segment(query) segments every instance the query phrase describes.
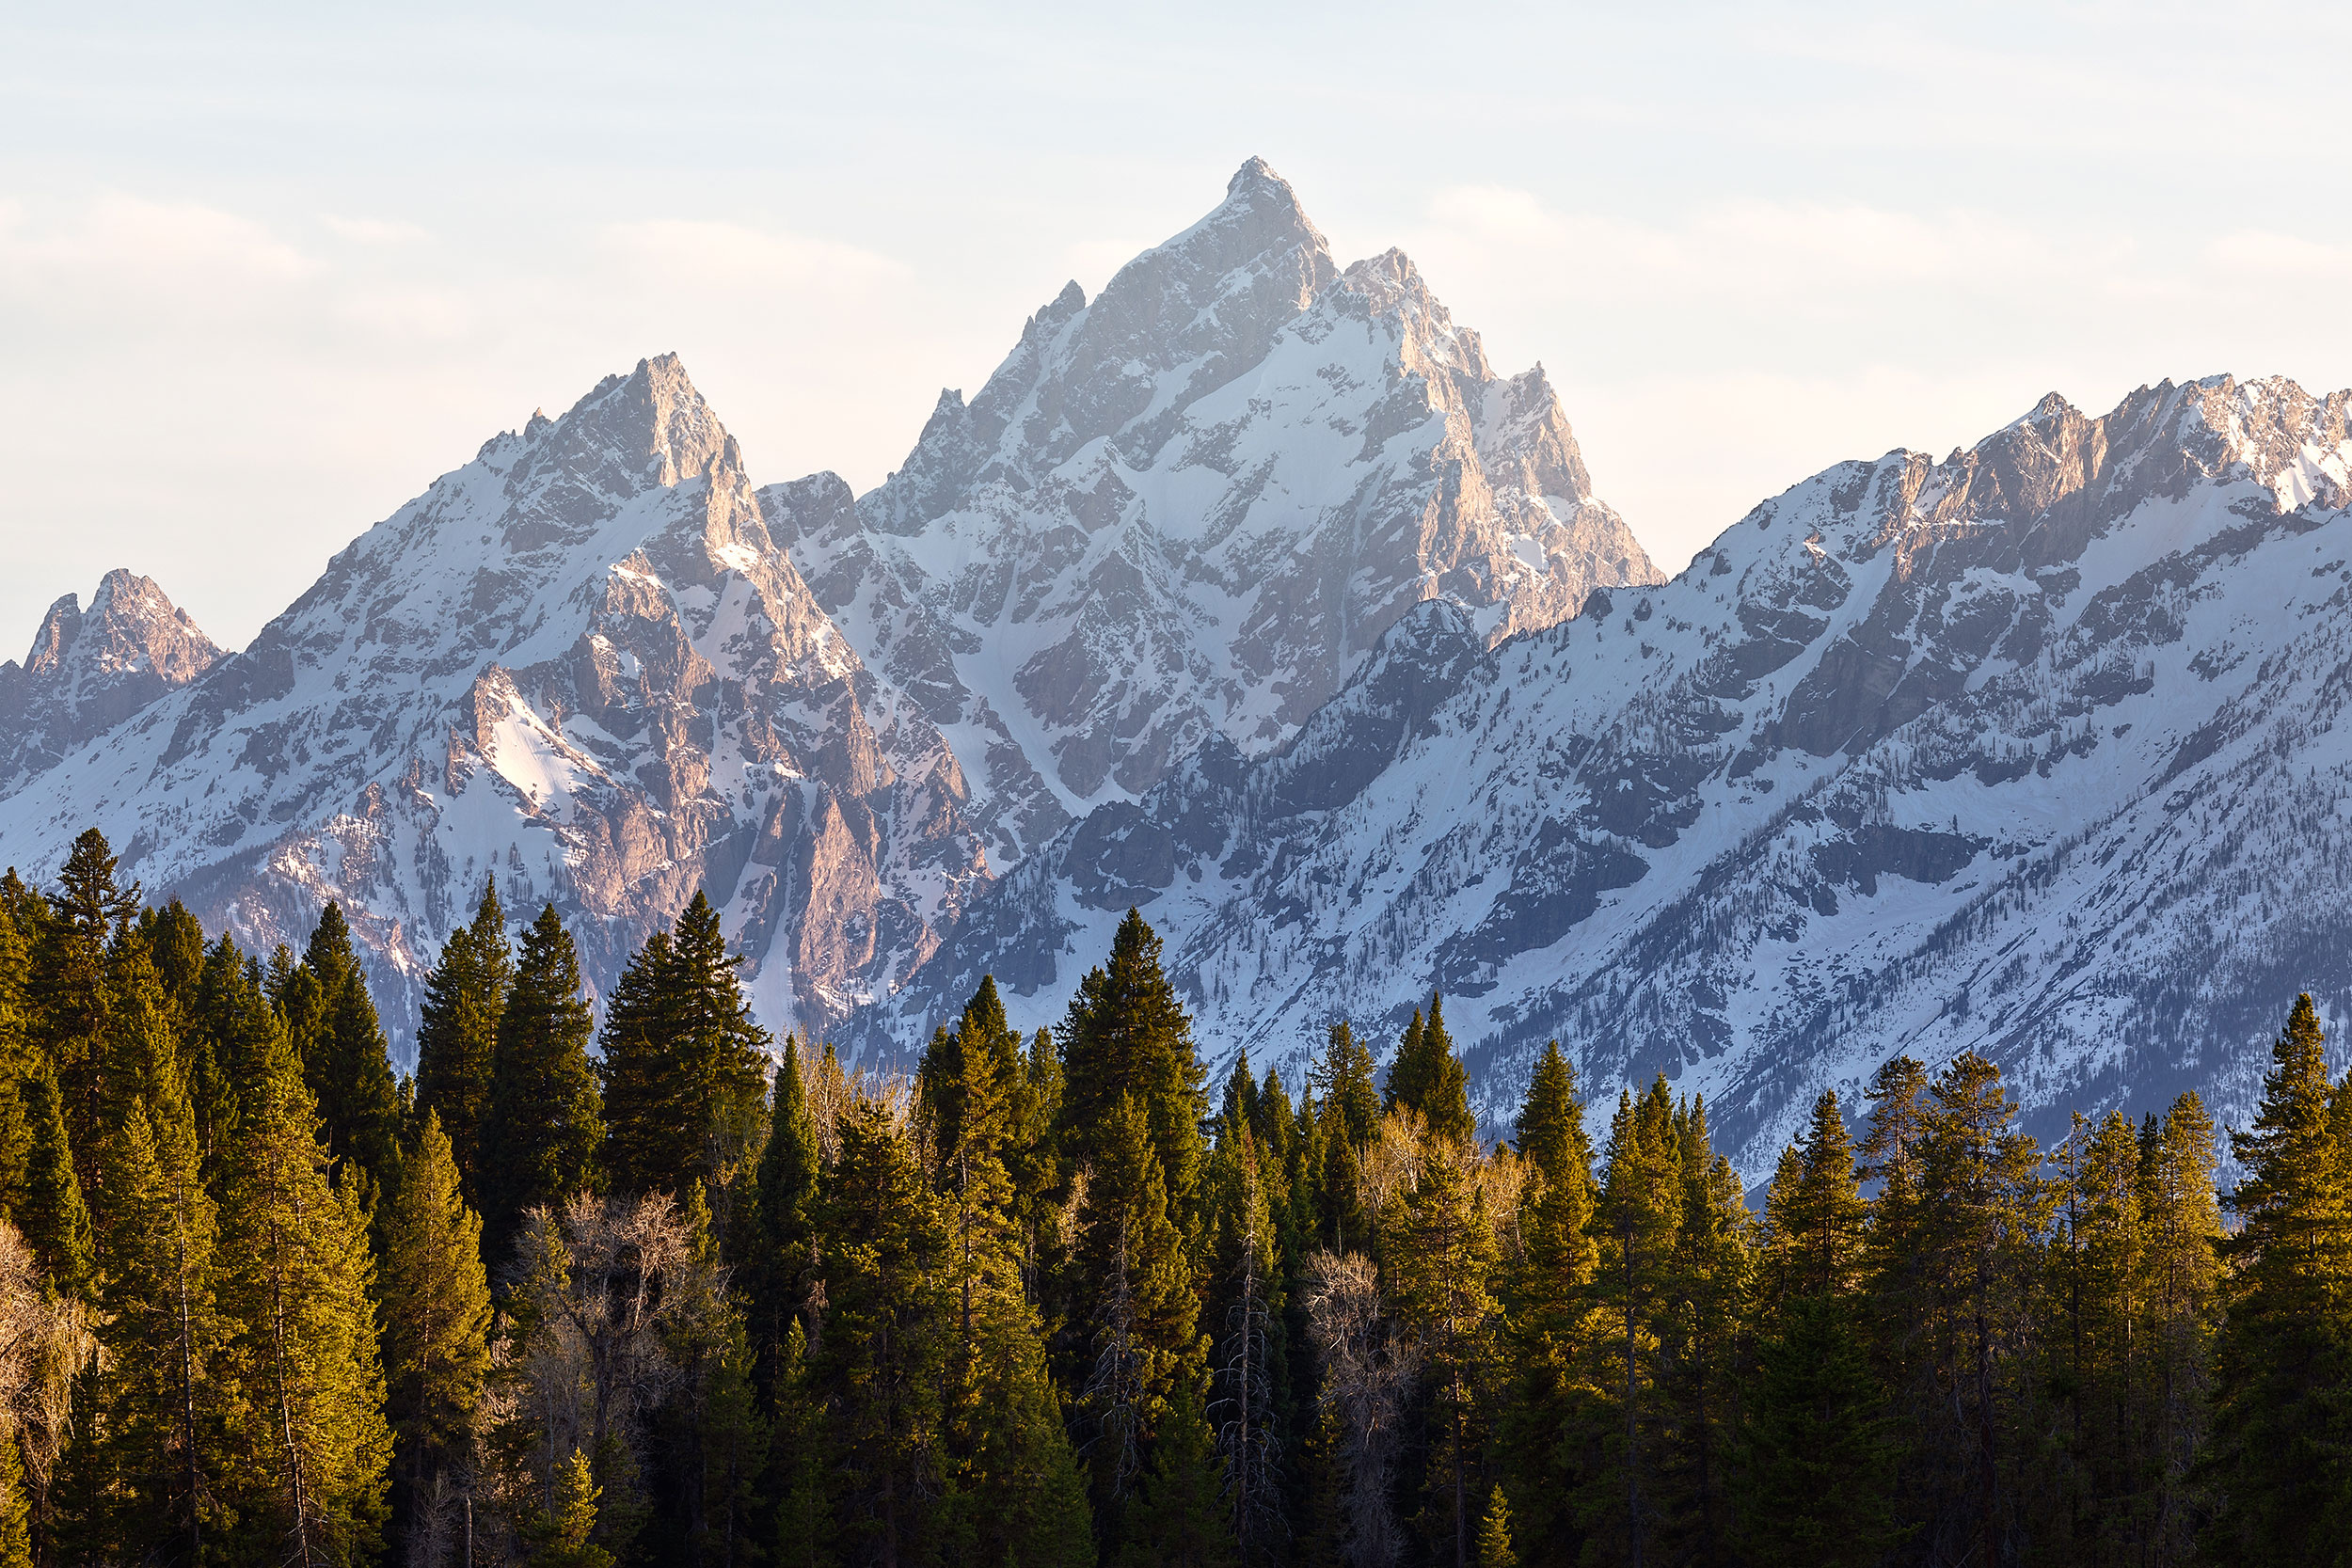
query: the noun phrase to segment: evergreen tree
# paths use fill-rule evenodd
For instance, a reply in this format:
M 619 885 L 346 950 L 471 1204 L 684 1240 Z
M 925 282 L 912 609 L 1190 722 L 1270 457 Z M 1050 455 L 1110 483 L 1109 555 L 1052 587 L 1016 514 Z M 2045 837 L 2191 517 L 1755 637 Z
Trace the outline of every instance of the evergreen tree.
M 936 1203 L 925 1190 L 914 1149 L 882 1106 L 864 1101 L 841 1121 L 839 1158 L 826 1190 L 824 1215 L 827 1309 L 823 1348 L 816 1357 L 816 1386 L 832 1411 L 828 1425 L 835 1481 L 834 1540 L 862 1548 L 861 1557 L 884 1563 L 919 1561 L 937 1539 L 944 1475 L 942 1388 L 953 1338 L 954 1304 L 943 1285 L 949 1241 Z
M 485 1259 L 494 1272 L 505 1267 L 526 1212 L 538 1207 L 553 1208 L 594 1183 L 596 1156 L 603 1132 L 596 1073 L 587 1054 L 594 1026 L 576 948 L 550 902 L 528 929 L 498 1021 L 487 1111 L 483 1130 L 485 1212 L 483 1221 Z
M 740 959 L 727 955 L 717 912 L 699 891 L 672 933 L 656 933 L 631 960 L 614 988 L 603 1033 L 604 1138 L 601 1164 L 615 1191 L 682 1193 L 692 1180 L 703 1180 L 723 1235 L 732 1230 L 732 1199 L 757 1141 L 765 1094 L 767 1036 L 752 1021 L 735 971 Z
M 1168 1216 L 1162 1169 L 1143 1106 L 1132 1096 L 1122 1099 L 1100 1126 L 1100 1147 L 1091 1166 L 1073 1269 L 1087 1338 L 1077 1385 L 1098 1528 L 1111 1541 L 1119 1539 L 1122 1510 L 1141 1472 L 1143 1457 L 1170 1400 L 1202 1371 L 1197 1331 L 1199 1309 L 1181 1235 Z
M 1592 1363 L 1605 1325 L 1595 1324 L 1591 1297 L 1599 1258 L 1591 1231 L 1595 1209 L 1591 1151 L 1574 1073 L 1553 1042 L 1538 1060 L 1518 1124 L 1518 1144 L 1527 1174 L 1519 1212 L 1520 1249 L 1502 1272 L 1511 1368 L 1500 1425 L 1502 1462 L 1522 1502 L 1520 1533 L 1540 1563 L 1571 1560 L 1577 1548 L 1571 1429 L 1595 1402 Z
M 94 1427 L 91 1462 L 106 1480 L 93 1517 L 84 1522 L 92 1541 L 149 1561 L 194 1564 L 203 1560 L 221 1489 L 226 1400 L 220 1363 L 227 1335 L 215 1305 L 217 1220 L 215 1205 L 203 1185 L 194 1117 L 165 1041 L 151 1038 L 145 1061 L 118 1056 L 117 1082 L 136 1090 L 108 1137 L 103 1156 L 109 1190 L 119 1198 L 103 1239 L 103 1315 L 97 1327 L 103 1352 L 93 1395 L 103 1422 Z
M 317 1106 L 329 1155 L 356 1166 L 367 1178 L 359 1198 L 370 1210 L 397 1177 L 398 1135 L 402 1108 L 383 1033 L 346 921 L 338 904 L 329 901 L 315 928 L 300 966 L 312 983 L 291 993 L 296 1000 L 288 1019 L 288 1033 L 301 1062 L 305 1085 Z
M 788 1037 L 772 1082 L 768 1136 L 756 1174 L 751 1240 L 743 1271 L 755 1381 L 772 1414 L 782 1394 L 781 1355 L 807 1303 L 806 1287 L 816 1266 L 812 1251 L 819 1165 L 816 1129 L 801 1077 L 798 1042 Z
M 1768 1196 L 1757 1301 L 1765 1307 L 1755 1370 L 1743 1413 L 1746 1458 L 1742 1492 L 1747 1556 L 1761 1568 L 1819 1563 L 1828 1568 L 1876 1563 L 1892 1544 L 1893 1448 L 1883 1396 L 1869 1362 L 1861 1292 L 1866 1206 L 1860 1193 L 1852 1147 L 1834 1090 L 1818 1097 L 1804 1132 L 1784 1154 Z
M 1390 1109 L 1403 1104 L 1418 1113 L 1432 1134 L 1467 1143 L 1476 1136 L 1476 1124 L 1468 1105 L 1466 1069 L 1456 1055 L 1442 1018 L 1441 998 L 1433 993 L 1425 1022 L 1417 1008 L 1389 1069 L 1385 1104 Z
M 2246 1173 L 2229 1201 L 2240 1226 L 2220 1246 L 2230 1265 L 2226 1314 L 2216 1352 L 2212 1445 L 2207 1474 L 2218 1507 L 2203 1549 L 2220 1560 L 2284 1563 L 2331 1561 L 2352 1531 L 2345 1511 L 2352 1499 L 2352 1423 L 2347 1423 L 2344 1390 L 2352 1385 L 2352 1148 L 2348 1148 L 2346 1090 L 2328 1083 L 2322 1028 L 2310 997 L 2299 996 L 2277 1042 L 2253 1126 L 2232 1135 L 2233 1151 Z
M 1382 1270 L 1395 1314 L 1419 1338 L 1431 1401 L 1423 1524 L 1433 1560 L 1468 1568 L 1474 1530 L 1477 1419 L 1491 1358 L 1496 1303 L 1488 1289 L 1497 1256 L 1492 1217 L 1486 1211 L 1471 1146 L 1432 1131 L 1423 1142 L 1420 1176 L 1394 1199 L 1398 1213 L 1382 1221 Z
M 116 882 L 117 863 L 103 834 L 90 829 L 78 836 L 59 875 L 58 891 L 47 900 L 30 957 L 28 985 L 35 1040 L 55 1079 L 66 1137 L 83 1200 L 103 1208 L 103 1178 L 96 1162 L 109 1098 L 104 1084 L 105 1039 L 110 1030 L 108 949 L 117 933 L 126 929 L 138 909 L 137 887 L 122 891 Z M 36 1140 L 41 1135 L 37 1117 L 29 1117 Z
M 1581 1512 L 1587 1533 L 1621 1542 L 1623 1559 L 1638 1567 L 1656 1530 L 1655 1508 L 1658 1410 L 1654 1406 L 1658 1315 L 1669 1285 L 1672 1250 L 1682 1214 L 1681 1145 L 1662 1074 L 1639 1102 L 1622 1093 L 1605 1151 L 1592 1230 L 1599 1250 L 1593 1299 L 1613 1325 L 1616 1410 L 1591 1467 Z
M 575 1448 L 557 1472 L 556 1487 L 548 1511 L 531 1536 L 530 1568 L 613 1568 L 615 1558 L 594 1540 L 600 1492 L 586 1454 Z
M 1660 1532 L 1660 1542 L 1676 1559 L 1704 1563 L 1730 1561 L 1733 1523 L 1729 1500 L 1739 1350 L 1748 1305 L 1750 1221 L 1737 1174 L 1711 1148 L 1703 1100 L 1693 1095 L 1675 1115 L 1682 1205 L 1672 1249 L 1665 1309 L 1659 1323 L 1660 1394 L 1670 1418 L 1659 1453 L 1660 1501 L 1670 1525 Z
M 1358 1039 L 1349 1024 L 1343 1021 L 1329 1026 L 1326 1053 L 1310 1072 L 1313 1091 L 1327 1116 L 1332 1117 L 1359 1158 L 1374 1137 L 1382 1109 L 1376 1080 L 1376 1066 L 1368 1048 Z
M 1518 1559 L 1513 1544 L 1509 1509 L 1502 1487 L 1498 1484 L 1493 1488 L 1480 1527 L 1476 1560 L 1480 1568 L 1518 1568 Z
M 27 1085 L 27 1110 L 32 1131 L 26 1195 L 18 1221 L 41 1269 L 63 1295 L 86 1296 L 93 1271 L 95 1243 L 92 1221 L 85 1203 L 65 1122 L 56 1072 L 45 1066 Z
M 222 1308 L 233 1327 L 229 1363 L 241 1403 L 232 1416 L 235 1461 L 228 1466 L 230 1505 L 237 1519 L 232 1554 L 303 1565 L 338 1565 L 367 1560 L 379 1545 L 391 1438 L 383 1415 L 384 1387 L 370 1295 L 373 1277 L 365 1220 L 353 1184 L 329 1186 L 326 1153 L 312 1132 L 318 1118 L 296 1062 L 282 1053 L 267 1063 L 246 1100 L 221 1208 Z
M 2140 1369 L 2153 1410 L 2150 1441 L 2153 1491 L 2148 1532 L 2153 1559 L 2165 1564 L 2187 1560 L 2199 1514 L 2190 1482 L 2191 1467 L 2205 1443 L 2209 1382 L 2221 1281 L 2218 1251 L 2223 1233 L 2214 1179 L 2217 1162 L 2215 1127 L 2197 1094 L 2180 1095 L 2143 1141 L 2140 1179 L 2148 1352 Z
M 1074 1149 L 1097 1148 L 1124 1100 L 1134 1098 L 1147 1121 L 1169 1218 L 1187 1238 L 1198 1230 L 1200 1172 L 1205 1148 L 1200 1125 L 1206 1112 L 1205 1075 L 1193 1048 L 1189 1020 L 1161 967 L 1162 941 L 1132 908 L 1116 932 L 1110 959 L 1082 978 L 1059 1034 L 1064 1076 L 1060 1128 Z
M 495 877 L 487 877 L 472 925 L 453 930 L 437 965 L 427 974 L 417 1037 L 416 1102 L 418 1111 L 434 1113 L 447 1134 L 465 1202 L 478 1211 L 484 1206 L 483 1137 L 490 1107 L 498 1031 L 514 966 Z
M 1238 1560 L 1221 1491 L 1218 1470 L 1198 1393 L 1188 1380 L 1174 1389 L 1164 1419 L 1151 1475 L 1135 1505 L 1115 1560 L 1119 1568 L 1233 1568 Z
M 405 1510 L 413 1514 L 421 1499 L 434 1495 L 434 1481 L 468 1464 L 474 1419 L 489 1364 L 490 1297 L 481 1255 L 481 1222 L 464 1202 L 453 1155 L 435 1111 L 428 1109 L 386 1219 L 382 1286 L 388 1414 L 394 1440 L 395 1468 Z
M 1215 1208 L 1206 1324 L 1213 1338 L 1213 1399 L 1208 1411 L 1227 1483 L 1230 1530 L 1242 1563 L 1273 1560 L 1284 1538 L 1280 1431 L 1287 1359 L 1284 1338 L 1285 1292 L 1282 1261 L 1258 1142 L 1246 1124 L 1219 1138 L 1211 1162 Z
M 2028 1367 L 2015 1352 L 2028 1341 L 2036 1246 L 2049 1210 L 2034 1141 L 2014 1127 L 2016 1108 L 1993 1063 L 1963 1052 L 1934 1080 L 1918 1148 L 1921 1190 L 1934 1198 L 1921 1207 L 1914 1233 L 1926 1312 L 1917 1326 L 1928 1349 L 1933 1396 L 1912 1412 L 1916 1436 L 1936 1458 L 1923 1477 L 1928 1539 L 1953 1552 L 1972 1549 L 1981 1561 L 1995 1560 L 2017 1522 L 2019 1500 L 2009 1458 L 2029 1411 Z

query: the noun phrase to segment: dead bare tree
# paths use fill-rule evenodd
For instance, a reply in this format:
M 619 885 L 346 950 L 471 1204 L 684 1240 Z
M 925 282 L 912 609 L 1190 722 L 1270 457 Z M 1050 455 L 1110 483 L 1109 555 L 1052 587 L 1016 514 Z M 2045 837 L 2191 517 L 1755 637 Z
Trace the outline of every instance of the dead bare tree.
M 1363 1255 L 1320 1250 L 1307 1259 L 1304 1303 L 1323 1374 L 1321 1401 L 1335 1420 L 1339 1440 L 1335 1455 L 1342 1481 L 1343 1556 L 1351 1568 L 1394 1568 L 1406 1542 L 1389 1497 L 1402 1443 L 1404 1408 L 1420 1360 L 1411 1338 L 1395 1333 L 1382 1313 L 1375 1264 Z

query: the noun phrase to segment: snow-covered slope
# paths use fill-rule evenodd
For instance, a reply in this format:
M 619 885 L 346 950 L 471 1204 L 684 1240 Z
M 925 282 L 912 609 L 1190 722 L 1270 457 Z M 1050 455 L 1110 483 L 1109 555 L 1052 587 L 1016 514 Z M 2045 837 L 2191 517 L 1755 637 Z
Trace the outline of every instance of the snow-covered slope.
M 970 404 L 947 391 L 902 468 L 859 500 L 830 474 L 761 491 L 772 528 L 852 643 L 950 735 L 973 785 L 972 815 L 998 864 L 1009 864 L 1097 801 L 1132 800 L 1215 736 L 1257 755 L 1281 743 L 1340 688 L 1381 633 L 1417 601 L 1438 596 L 1466 606 L 1486 638 L 1551 624 L 1575 610 L 1595 586 L 1653 583 L 1657 571 L 1620 518 L 1596 498 L 1568 425 L 1540 368 L 1505 379 L 1491 371 L 1476 333 L 1455 325 L 1399 251 L 1340 269 L 1287 184 L 1254 158 L 1234 176 L 1224 201 L 1193 228 L 1129 262 L 1090 304 L 1074 282 L 1029 321 L 1016 347 Z
M 151 702 L 199 676 L 220 658 L 221 652 L 151 580 L 119 568 L 103 577 L 87 612 L 71 594 L 50 606 L 24 661 L 0 664 L 0 791 L 56 762 L 64 753 L 126 720 Z
M 397 1033 L 413 1015 L 413 984 L 493 870 L 518 914 L 549 898 L 574 921 L 591 975 L 608 982 L 627 952 L 704 885 L 748 954 L 763 1020 L 820 1027 L 925 956 L 986 872 L 977 839 L 961 822 L 961 774 L 939 730 L 864 667 L 769 535 L 737 447 L 669 356 L 605 381 L 559 420 L 536 415 L 358 539 L 249 646 L 64 755 L 0 798 L 0 847 L 11 863 L 48 875 L 81 828 L 101 827 L 151 897 L 176 896 L 258 943 L 301 937 L 327 898 L 341 899 L 373 959 L 382 1003 Z M 138 580 L 111 578 L 72 645 Z
M 1217 741 L 1133 803 L 1102 804 L 994 886 L 915 982 L 859 1022 L 866 1050 L 909 1044 L 992 968 L 1028 1024 L 1051 1021 L 1130 901 L 1158 924 L 1212 1053 L 1295 1064 L 1339 1016 L 1385 1030 L 1438 987 L 1486 1111 L 1506 1116 L 1544 1039 L 1558 1037 L 1599 1097 L 1661 1071 L 1708 1096 L 1718 1127 L 1754 1178 L 1821 1085 L 1851 1091 L 1898 1050 L 1935 1062 L 1969 1047 L 2000 1060 L 2045 1132 L 2074 1108 L 2152 1107 L 2190 1085 L 2242 1117 L 2287 1002 L 2311 988 L 2335 1019 L 2352 1015 L 2352 921 L 2340 894 L 2352 871 L 2352 454 L 2347 395 L 2221 378 L 2142 389 L 2099 420 L 2051 397 L 2011 426 L 1941 462 L 1906 451 L 1830 469 L 1758 507 L 1663 587 L 1594 594 L 1575 620 L 1489 647 L 1475 615 L 1432 604 L 1397 624 L 1348 688 L 1272 756 L 1253 761 Z

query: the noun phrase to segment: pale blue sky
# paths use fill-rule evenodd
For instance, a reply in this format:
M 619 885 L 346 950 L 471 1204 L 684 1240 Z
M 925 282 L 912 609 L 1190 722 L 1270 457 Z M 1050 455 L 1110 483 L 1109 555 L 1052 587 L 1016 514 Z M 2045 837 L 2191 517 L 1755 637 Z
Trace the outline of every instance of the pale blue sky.
M 1559 387 L 1599 487 L 1670 569 L 1758 499 L 1838 458 L 1970 442 L 2053 388 L 2097 411 L 2140 382 L 2225 371 L 2352 385 L 2352 229 L 2343 191 L 2341 68 L 2352 25 L 2321 6 L 1621 7 L 402 7 L 397 18 L 330 7 L 52 7 L 0 0 L 0 655 L 21 651 L 43 605 L 120 563 L 153 575 L 219 640 L 239 644 L 313 578 L 330 552 L 538 405 L 560 411 L 604 373 L 675 348 L 767 481 L 833 467 L 863 489 L 902 457 L 942 385 L 976 389 L 1033 310 L 1073 276 L 1093 292 L 1128 255 L 1193 221 L 1253 152 L 1288 178 L 1343 261 L 1401 244 L 1505 372 L 1542 359 Z

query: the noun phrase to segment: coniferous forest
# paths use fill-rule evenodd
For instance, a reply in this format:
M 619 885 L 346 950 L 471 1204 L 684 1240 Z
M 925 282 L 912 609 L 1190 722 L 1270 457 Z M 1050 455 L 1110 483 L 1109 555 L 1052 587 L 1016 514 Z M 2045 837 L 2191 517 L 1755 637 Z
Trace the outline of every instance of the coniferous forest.
M 820 1043 L 772 1039 L 752 1021 L 715 911 L 699 895 L 592 1007 L 571 936 L 552 910 L 507 911 L 492 884 L 429 974 L 413 1081 L 396 1077 L 343 914 L 330 905 L 302 951 L 246 952 L 178 906 L 147 908 L 93 831 L 49 882 L 0 884 L 0 1564 L 948 1565 L 1728 1565 L 2320 1563 L 2352 1552 L 2352 1085 L 2330 1079 L 2310 999 L 2292 1006 L 2253 1127 L 2225 1134 L 2240 1180 L 2217 1193 L 2224 1137 L 2192 1094 L 2137 1124 L 2111 1115 L 2038 1148 L 1989 1061 L 1888 1059 L 1855 1105 L 1824 1093 L 1753 1209 L 1695 1100 L 1659 1082 L 1589 1111 L 1564 1053 L 1541 1056 L 1508 1139 L 1484 1141 L 1438 997 L 1412 1019 L 1383 1077 L 1370 1043 L 1338 1022 L 1305 1082 L 1208 1075 L 1150 927 L 1133 911 L 1056 1028 L 1024 1038 L 986 981 L 904 1077 L 853 1069 Z

